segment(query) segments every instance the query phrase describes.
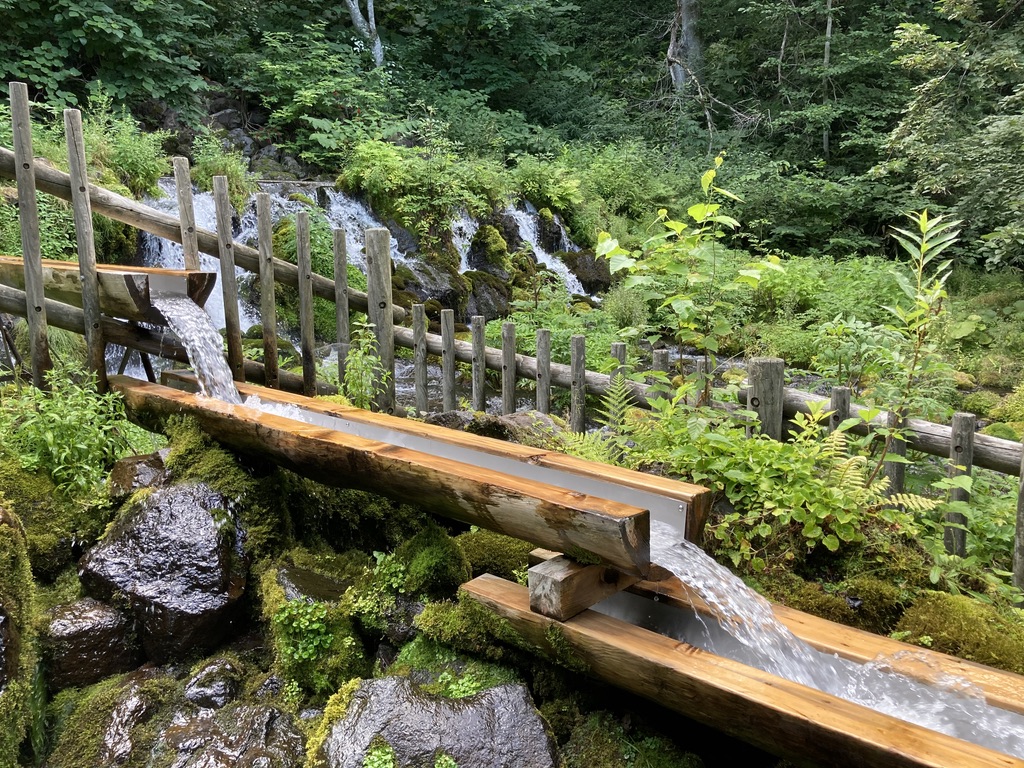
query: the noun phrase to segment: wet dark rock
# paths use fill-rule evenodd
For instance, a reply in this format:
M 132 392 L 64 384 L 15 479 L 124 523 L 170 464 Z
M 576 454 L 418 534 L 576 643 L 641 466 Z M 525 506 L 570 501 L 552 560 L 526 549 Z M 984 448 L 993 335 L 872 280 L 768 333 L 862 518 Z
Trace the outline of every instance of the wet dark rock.
M 304 762 L 304 740 L 291 717 L 277 709 L 264 705 L 241 705 L 222 710 L 215 716 L 176 714 L 171 724 L 160 734 L 154 753 L 162 755 L 162 764 L 170 768 L 294 768 Z
M 503 280 L 485 272 L 477 271 L 469 271 L 463 275 L 470 283 L 471 287 L 467 305 L 467 319 L 481 314 L 487 321 L 508 316 L 510 309 L 511 288 L 507 280 Z
M 385 629 L 384 633 L 386 638 L 396 646 L 400 646 L 413 639 L 419 631 L 414 625 L 414 620 L 424 609 L 424 604 L 400 594 L 392 604 L 387 607 L 384 612 Z
M 235 544 L 243 532 L 236 532 L 227 509 L 228 501 L 204 484 L 188 484 L 158 489 L 120 516 L 103 541 L 88 552 L 80 561 L 79 574 L 88 594 L 105 600 L 118 593 L 126 598 L 136 618 L 147 656 L 159 662 L 179 656 L 196 648 L 211 648 L 221 640 L 246 583 L 245 563 Z
M 423 694 L 406 678 L 390 677 L 365 681 L 353 695 L 345 717 L 334 725 L 317 754 L 328 768 L 360 768 L 375 737 L 382 737 L 394 749 L 396 766 L 433 766 L 437 756 L 443 752 L 452 758 L 460 768 L 553 768 L 557 764 L 554 745 L 524 686 L 511 684 L 494 687 L 471 697 L 454 700 Z
M 580 281 L 585 291 L 589 294 L 604 293 L 611 287 L 610 261 L 606 258 L 598 256 L 590 249 L 577 251 L 560 251 L 555 254 Z
M 51 611 L 49 624 L 41 639 L 47 666 L 49 687 L 55 692 L 69 687 L 84 687 L 111 675 L 133 670 L 142 663 L 143 657 L 130 621 L 124 614 L 107 604 L 90 598 L 86 598 L 73 603 L 57 607 Z
M 538 212 L 537 218 L 538 228 L 538 244 L 549 253 L 553 253 L 566 247 L 564 230 L 558 218 L 547 208 L 541 208 Z
M 467 432 L 481 436 L 540 447 L 551 445 L 557 441 L 557 437 L 564 429 L 564 425 L 549 415 L 534 411 L 521 411 L 506 416 L 497 416 L 481 412 L 465 411 L 453 411 L 426 415 L 426 423 Z
M 19 634 L 11 618 L 2 605 L 0 605 L 0 693 L 4 690 L 8 684 L 17 674 L 19 662 Z
M 108 484 L 108 494 L 115 503 L 120 503 L 133 493 L 143 488 L 149 488 L 163 485 L 168 477 L 164 464 L 169 449 L 165 449 L 154 453 L 129 457 L 117 461 L 111 471 Z
M 257 148 L 256 142 L 241 128 L 233 128 L 226 133 L 226 141 L 234 148 L 241 151 L 242 155 L 247 158 L 251 157 Z
M 185 698 L 198 707 L 210 709 L 221 709 L 237 697 L 240 686 L 241 672 L 231 660 L 219 657 L 206 665 L 185 684 Z
M 264 680 L 255 691 L 254 696 L 258 699 L 271 698 L 280 694 L 284 689 L 284 680 L 276 675 L 271 675 Z
M 161 670 L 147 669 L 132 674 L 122 682 L 120 692 L 102 726 L 102 734 L 98 760 L 94 768 L 112 768 L 123 765 L 130 759 L 136 748 L 144 746 L 138 743 L 137 729 L 151 720 L 159 710 L 162 703 L 159 697 L 147 683 L 166 676 Z
M 233 129 L 237 129 L 242 127 L 244 123 L 243 115 L 240 109 L 232 108 L 224 108 L 208 116 L 211 127 L 224 129 L 229 131 Z
M 471 270 L 488 274 L 502 281 L 508 281 L 510 277 L 509 253 L 513 248 L 501 228 L 485 223 L 480 226 L 473 237 L 466 254 L 466 261 Z
M 277 570 L 277 581 L 283 590 L 287 600 L 303 599 L 309 602 L 337 602 L 343 595 L 348 585 L 343 582 L 313 571 L 292 565 L 285 565 Z

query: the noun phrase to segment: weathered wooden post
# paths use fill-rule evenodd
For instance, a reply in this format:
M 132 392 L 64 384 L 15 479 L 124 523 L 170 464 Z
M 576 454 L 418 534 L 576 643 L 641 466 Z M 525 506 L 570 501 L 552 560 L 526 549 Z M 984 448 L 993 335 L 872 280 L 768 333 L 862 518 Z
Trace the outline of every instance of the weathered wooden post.
M 486 369 L 485 348 L 485 317 L 480 315 L 476 315 L 471 318 L 472 346 L 472 408 L 476 411 L 486 411 L 485 384 Z
M 971 476 L 973 463 L 974 436 L 977 417 L 972 413 L 957 412 L 953 415 L 950 449 L 950 464 L 948 468 L 949 478 L 964 475 Z M 947 552 L 962 557 L 966 556 L 966 531 L 961 528 L 946 527 L 944 531 L 944 543 Z M 953 502 L 968 502 L 971 494 L 961 488 L 951 488 L 950 497 Z M 947 513 L 945 517 L 946 522 L 956 525 L 965 525 L 968 519 L 962 513 Z
M 414 373 L 415 407 L 419 413 L 424 414 L 429 411 L 427 363 L 427 325 L 424 305 L 419 303 L 412 306 L 412 321 L 414 340 Z
M 335 300 L 338 374 L 339 385 L 344 382 L 347 359 L 350 348 L 350 325 L 348 291 L 347 239 L 345 229 L 335 228 L 332 233 L 333 241 Z
M 199 257 L 198 238 L 196 226 L 192 188 L 188 158 L 175 156 L 172 160 L 178 207 L 185 270 L 196 270 L 200 268 Z
M 1023 451 L 1018 473 L 1020 479 L 1018 500 L 1016 507 L 1016 519 L 1012 567 L 1013 571 L 1013 584 L 1024 592 L 1024 453 Z
M 750 382 L 748 406 L 758 414 L 761 432 L 775 440 L 782 440 L 783 415 L 784 361 L 778 358 L 752 358 L 748 366 L 748 377 Z
M 223 176 L 213 176 L 213 187 L 216 215 L 221 279 L 228 352 L 227 359 L 234 381 L 244 381 L 244 362 L 242 349 L 237 286 L 235 267 L 232 228 L 232 210 L 228 194 L 227 178 Z
M 365 251 L 367 272 L 368 314 L 377 343 L 377 352 L 384 381 L 378 382 L 374 400 L 377 411 L 390 414 L 394 413 L 396 405 L 395 392 L 394 324 L 392 296 L 390 234 L 386 228 L 370 228 L 365 230 Z
M 585 407 L 586 387 L 585 383 L 586 365 L 585 336 L 581 335 L 573 335 L 571 339 L 571 356 L 570 363 L 571 373 L 570 412 L 569 425 L 571 430 L 578 433 L 585 433 Z
M 455 386 L 457 362 L 455 356 L 455 344 L 454 311 L 450 309 L 442 309 L 440 314 L 442 342 L 442 398 L 444 411 L 454 411 L 457 407 L 457 402 Z
M 626 344 L 623 342 L 611 342 L 610 355 L 619 363 L 612 374 L 613 378 L 618 377 L 624 377 L 626 374 Z
M 835 431 L 844 421 L 850 417 L 851 391 L 849 387 L 841 386 L 837 386 L 832 388 L 830 399 L 830 408 L 831 414 L 829 418 L 829 431 Z
M 308 210 L 298 211 L 296 219 L 296 235 L 297 263 L 299 271 L 299 283 L 300 349 L 302 361 L 303 394 L 308 397 L 316 395 L 316 377 L 314 310 L 313 301 L 310 226 Z
M 263 340 L 265 385 L 270 388 L 280 387 L 279 376 L 274 270 L 273 263 L 272 226 L 269 194 L 260 192 L 256 195 L 257 227 L 262 332 Z
M 516 382 L 516 335 L 514 322 L 504 322 L 502 326 L 502 415 L 508 415 L 516 412 L 515 396 Z
M 889 495 L 903 493 L 905 485 L 905 473 L 906 465 L 899 459 L 906 456 L 906 441 L 897 434 L 893 434 L 888 441 L 888 454 L 897 458 L 892 461 L 885 461 L 883 465 L 883 472 L 890 482 L 888 491 Z M 898 413 L 891 411 L 887 413 L 887 428 L 898 431 L 903 425 L 903 421 Z
M 88 185 L 88 176 L 81 116 L 79 110 L 67 109 L 63 111 L 69 161 L 72 202 L 75 225 L 84 318 L 84 333 L 87 345 L 89 370 L 96 376 L 98 390 L 102 393 L 107 391 L 105 348 L 101 326 L 101 317 L 93 225 Z
M 550 413 L 551 375 L 550 371 L 551 365 L 551 337 L 549 329 L 538 329 L 536 333 L 537 365 L 536 394 L 536 409 L 540 412 L 546 414 Z
M 669 370 L 669 349 L 657 349 L 652 351 L 652 372 L 660 372 L 667 375 Z
M 45 373 L 52 368 L 47 335 L 47 323 L 41 261 L 41 253 L 34 159 L 32 146 L 31 125 L 27 87 L 25 83 L 11 82 L 10 94 L 20 229 L 25 276 L 26 314 L 29 331 L 29 344 L 32 367 L 33 384 L 41 389 L 46 387 Z

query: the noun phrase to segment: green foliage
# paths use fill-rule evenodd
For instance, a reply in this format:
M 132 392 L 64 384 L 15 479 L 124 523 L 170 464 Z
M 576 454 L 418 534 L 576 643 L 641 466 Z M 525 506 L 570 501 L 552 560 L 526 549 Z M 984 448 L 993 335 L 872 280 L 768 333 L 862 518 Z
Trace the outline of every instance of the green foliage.
M 393 748 L 379 735 L 374 737 L 369 749 L 362 762 L 362 768 L 397 768 L 395 761 L 395 754 Z
M 470 579 L 470 568 L 463 551 L 456 541 L 437 524 L 428 524 L 422 530 L 402 544 L 395 552 L 395 557 L 405 564 L 406 578 L 402 590 L 415 597 L 450 598 L 461 584 Z
M 656 734 L 641 726 L 633 726 L 626 722 L 620 722 L 607 713 L 594 713 L 579 721 L 573 729 L 570 738 L 561 751 L 565 768 L 618 768 L 623 765 L 632 768 L 703 768 L 703 762 L 696 755 L 685 753 L 664 736 Z
M 419 685 L 425 692 L 452 698 L 465 698 L 497 685 L 521 681 L 520 677 L 514 669 L 460 654 L 445 646 L 419 635 L 404 646 L 395 660 L 388 668 L 388 674 L 409 675 L 416 674 L 419 681 L 427 674 L 432 681 Z
M 376 337 L 373 332 L 373 324 L 356 321 L 352 325 L 350 346 L 346 360 L 344 379 L 342 383 L 342 389 L 346 397 L 354 406 L 368 410 L 386 386 L 390 372 L 384 370 L 379 356 Z
M 534 548 L 531 543 L 483 529 L 479 529 L 460 534 L 455 540 L 463 552 L 470 566 L 472 576 L 476 577 L 484 573 L 489 573 L 507 580 L 516 580 L 516 575 L 527 567 L 529 553 Z
M 415 624 L 424 636 L 443 645 L 493 661 L 500 661 L 509 656 L 509 649 L 536 650 L 514 628 L 510 623 L 463 593 L 459 593 L 456 602 L 444 602 L 428 603 L 423 612 L 416 617 Z
M 240 151 L 226 149 L 222 140 L 216 133 L 205 131 L 196 135 L 193 145 L 194 164 L 191 170 L 191 178 L 201 189 L 212 190 L 213 176 L 226 176 L 230 201 L 237 211 L 243 211 L 250 195 L 256 190 L 256 185 L 248 173 L 246 160 Z
M 23 385 L 0 393 L 0 431 L 11 436 L 8 449 L 16 452 L 25 468 L 31 471 L 42 469 L 52 477 L 59 490 L 69 494 L 91 492 L 99 486 L 113 462 L 132 448 L 125 430 L 126 421 L 120 397 L 113 393 L 99 394 L 92 379 L 73 367 L 55 368 L 47 374 L 48 392 Z
M 273 616 L 273 621 L 279 632 L 279 652 L 292 662 L 301 663 L 306 662 L 315 663 L 327 650 L 334 638 L 326 623 L 328 608 L 327 604 L 299 599 L 286 602 Z
M 0 764 L 13 766 L 17 764 L 20 743 L 26 734 L 30 718 L 30 703 L 33 670 L 36 665 L 35 634 L 35 608 L 34 589 L 25 539 L 19 519 L 7 509 L 0 507 L 0 603 L 3 607 L 11 636 L 17 639 L 4 650 L 13 657 L 8 660 L 7 672 L 11 678 L 0 692 Z

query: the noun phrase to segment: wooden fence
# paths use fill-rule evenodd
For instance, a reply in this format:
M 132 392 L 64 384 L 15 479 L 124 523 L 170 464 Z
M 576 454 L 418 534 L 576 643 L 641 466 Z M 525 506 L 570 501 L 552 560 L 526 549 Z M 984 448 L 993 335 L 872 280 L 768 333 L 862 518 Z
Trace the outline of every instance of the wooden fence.
M 585 336 L 572 336 L 570 365 L 552 362 L 550 330 L 536 331 L 537 357 L 517 353 L 515 324 L 503 323 L 501 348 L 486 347 L 483 317 L 471 317 L 469 342 L 456 338 L 454 311 L 441 310 L 439 334 L 429 333 L 424 305 L 413 305 L 409 327 L 406 310 L 392 303 L 390 233 L 381 227 L 365 230 L 367 293 L 348 287 L 345 231 L 334 230 L 334 280 L 312 273 L 308 213 L 297 214 L 297 265 L 275 258 L 272 252 L 269 194 L 256 194 L 258 248 L 233 242 L 226 179 L 214 178 L 217 232 L 196 228 L 187 160 L 175 157 L 174 170 L 180 216 L 176 218 L 88 183 L 79 111 L 65 110 L 70 173 L 65 174 L 33 159 L 27 88 L 16 82 L 10 86 L 15 151 L 0 148 L 0 177 L 17 180 L 26 291 L 0 285 L 0 311 L 24 316 L 28 319 L 33 384 L 45 387 L 44 372 L 51 366 L 45 329 L 48 323 L 86 335 L 90 366 L 105 389 L 104 347 L 107 342 L 186 363 L 187 354 L 170 332 L 149 330 L 101 315 L 96 290 L 92 218 L 94 212 L 183 245 L 185 268 L 197 268 L 199 251 L 218 258 L 224 298 L 228 359 L 234 378 L 312 395 L 333 390 L 318 378 L 313 330 L 313 297 L 318 296 L 335 302 L 339 377 L 343 379 L 350 342 L 349 310 L 365 311 L 372 325 L 384 374 L 373 405 L 380 412 L 395 413 L 395 346 L 413 350 L 415 409 L 427 412 L 428 356 L 440 358 L 443 410 L 456 409 L 457 365 L 470 366 L 470 406 L 485 411 L 485 371 L 500 371 L 501 413 L 515 412 L 517 382 L 524 380 L 533 383 L 537 411 L 550 412 L 552 387 L 570 390 L 569 426 L 577 432 L 586 428 L 585 395 L 606 395 L 615 376 L 587 370 Z M 1022 478 L 1022 444 L 975 433 L 973 414 L 957 413 L 949 426 L 909 418 L 901 424 L 906 441 L 892 441 L 894 455 L 910 449 L 949 459 L 951 473 L 971 473 L 975 465 Z M 829 399 L 784 387 L 784 362 L 774 357 L 749 360 L 747 389 L 739 400 L 757 414 L 761 433 L 784 440 L 786 420 L 826 403 L 833 427 L 867 409 L 850 402 L 850 389 L 836 386 Z M 83 291 L 82 310 L 49 300 L 43 296 L 36 189 L 72 202 Z M 242 359 L 235 266 L 257 273 L 261 292 L 264 364 Z M 299 288 L 301 376 L 279 370 L 274 293 L 277 282 Z M 1019 494 L 1014 557 L 1014 582 L 1024 589 L 1024 495 Z M 883 413 L 852 428 L 858 435 L 900 423 L 895 413 Z M 640 381 L 627 382 L 635 404 L 648 408 L 653 387 Z M 949 552 L 965 554 L 965 532 L 954 525 L 946 529 Z M 887 461 L 885 470 L 895 490 L 903 490 L 903 463 Z M 669 372 L 668 352 L 654 351 L 653 371 Z M 610 352 L 625 370 L 625 344 L 613 344 Z

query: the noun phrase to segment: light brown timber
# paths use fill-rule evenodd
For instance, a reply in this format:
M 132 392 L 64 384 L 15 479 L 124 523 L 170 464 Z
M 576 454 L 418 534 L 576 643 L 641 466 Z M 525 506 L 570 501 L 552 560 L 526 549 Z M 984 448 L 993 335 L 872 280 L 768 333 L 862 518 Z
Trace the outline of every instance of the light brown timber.
M 565 621 L 606 598 L 637 582 L 640 578 L 634 574 L 626 574 L 600 564 L 582 564 L 564 555 L 558 556 L 538 563 L 528 569 L 528 585 L 531 609 L 559 621 Z
M 480 468 L 382 442 L 365 439 L 162 386 L 120 376 L 110 378 L 111 388 L 123 396 L 127 413 L 133 419 L 146 421 L 176 414 L 189 415 L 221 443 L 237 451 L 273 461 L 304 476 L 331 485 L 366 490 L 423 506 L 436 513 L 551 548 L 570 550 L 579 548 L 622 570 L 642 574 L 649 568 L 649 515 L 646 510 Z
M 550 629 L 556 627 L 590 674 L 776 754 L 806 763 L 855 768 L 1022 768 L 1022 760 L 910 724 L 640 628 L 589 610 L 562 624 L 530 610 L 528 589 L 486 574 L 462 586 L 463 592 L 507 621 L 525 640 L 555 656 L 547 637 Z
M 180 225 L 181 241 L 183 252 L 184 268 L 188 270 L 196 270 L 200 269 L 199 258 L 199 250 L 194 209 L 194 203 L 188 158 L 176 156 L 172 160 Z
M 396 405 L 395 394 L 394 316 L 392 294 L 392 269 L 390 243 L 390 232 L 384 228 L 365 229 L 365 250 L 368 291 L 368 317 L 373 326 L 373 332 L 376 339 L 377 352 L 383 379 L 375 382 L 374 404 L 376 410 L 385 413 L 394 413 Z
M 277 320 L 276 316 L 275 287 L 273 272 L 272 224 L 269 194 L 261 192 L 256 195 L 257 227 L 257 244 L 259 256 L 259 275 L 261 316 L 266 386 L 278 389 L 279 383 Z
M 303 394 L 310 396 L 315 392 L 317 370 L 315 356 L 314 312 L 312 288 L 312 266 L 309 212 L 303 209 L 296 216 L 296 258 L 299 269 L 299 291 L 300 353 L 302 362 Z
M 180 223 L 176 217 L 156 210 L 90 183 L 89 192 L 94 212 L 174 242 L 181 243 Z M 34 165 L 38 190 L 71 201 L 71 182 L 67 174 L 36 161 Z M 257 250 L 237 243 L 234 250 L 236 265 L 251 272 L 259 273 L 259 254 Z M 274 273 L 276 281 L 298 288 L 298 270 L 296 265 L 274 258 Z M 219 254 L 216 232 L 196 227 L 196 236 L 201 251 L 215 257 Z M 0 178 L 14 179 L 16 175 L 16 164 L 14 153 L 0 146 Z M 318 297 L 334 300 L 334 283 L 328 278 L 316 275 L 313 280 L 315 293 Z M 366 294 L 350 288 L 349 297 L 351 308 L 365 313 L 368 309 Z M 401 323 L 407 314 L 403 308 L 396 306 L 392 309 L 394 320 Z
M 226 176 L 213 176 L 213 191 L 216 213 L 216 221 L 218 238 L 221 285 L 223 298 L 226 340 L 227 340 L 227 361 L 235 381 L 244 381 L 244 360 L 242 348 L 237 283 L 235 269 L 235 252 L 232 231 L 232 209 L 229 197 Z

